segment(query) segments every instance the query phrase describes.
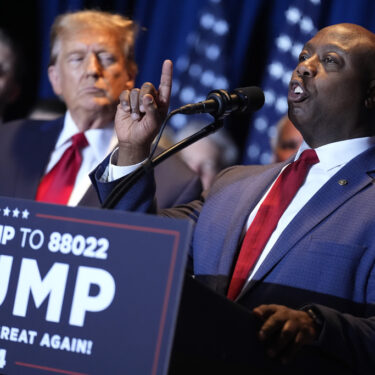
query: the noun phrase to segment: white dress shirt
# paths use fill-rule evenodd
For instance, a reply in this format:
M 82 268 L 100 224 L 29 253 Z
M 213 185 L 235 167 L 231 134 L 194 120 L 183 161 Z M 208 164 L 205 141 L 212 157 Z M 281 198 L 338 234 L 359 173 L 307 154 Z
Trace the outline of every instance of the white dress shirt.
M 238 297 L 245 291 L 247 285 L 261 265 L 284 230 L 287 226 L 304 206 L 312 197 L 328 180 L 351 160 L 374 145 L 375 143 L 375 137 L 365 137 L 336 142 L 316 148 L 315 150 L 319 159 L 319 163 L 313 165 L 310 169 L 304 182 L 279 220 L 277 226 L 270 237 L 252 271 L 242 291 Z M 243 237 L 253 220 L 261 204 L 264 200 L 272 187 L 271 186 L 254 209 L 250 214 L 243 232 Z M 298 159 L 303 151 L 310 148 L 304 141 L 296 155 L 295 160 Z
M 69 206 L 76 206 L 85 194 L 91 183 L 88 175 L 106 156 L 115 146 L 117 143 L 117 139 L 114 131 L 113 122 L 108 127 L 97 129 L 90 129 L 84 132 L 89 145 L 82 150 L 82 163 L 76 179 L 74 187 L 68 203 Z M 65 151 L 71 144 L 71 137 L 77 133 L 79 133 L 79 130 L 68 111 L 65 116 L 63 128 L 58 138 L 54 149 L 51 154 L 49 162 L 46 169 L 45 174 L 51 170 L 60 159 Z

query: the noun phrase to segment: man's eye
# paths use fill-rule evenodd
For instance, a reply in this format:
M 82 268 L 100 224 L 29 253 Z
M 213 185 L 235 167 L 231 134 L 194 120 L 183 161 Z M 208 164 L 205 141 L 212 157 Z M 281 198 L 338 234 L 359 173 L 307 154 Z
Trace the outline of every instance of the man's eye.
M 83 57 L 79 55 L 72 55 L 74 56 L 70 56 L 69 61 L 74 63 L 81 62 L 83 59 Z
M 336 62 L 335 59 L 334 60 L 331 56 L 327 56 L 324 58 L 324 62 L 327 63 L 334 63 Z
M 105 66 L 112 64 L 115 60 L 114 56 L 109 54 L 100 54 L 99 57 L 101 63 Z

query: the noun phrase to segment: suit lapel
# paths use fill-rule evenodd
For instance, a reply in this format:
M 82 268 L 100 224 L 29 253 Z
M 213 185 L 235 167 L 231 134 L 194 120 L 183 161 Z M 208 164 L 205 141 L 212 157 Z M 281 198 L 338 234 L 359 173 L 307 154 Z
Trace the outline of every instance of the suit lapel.
M 280 172 L 283 164 L 277 164 L 270 166 L 265 166 L 266 170 L 262 169 L 260 173 L 252 174 L 247 178 L 241 181 L 237 186 L 235 191 L 230 190 L 231 200 L 234 203 L 232 209 L 228 210 L 230 219 L 227 231 L 220 234 L 221 236 L 225 236 L 220 256 L 218 273 L 227 275 L 230 274 L 237 258 L 237 254 L 242 233 L 250 213 L 251 212 Z M 228 259 L 234 260 L 231 264 L 228 264 Z
M 322 221 L 339 207 L 365 187 L 373 182 L 373 178 L 369 175 L 375 168 L 375 148 L 371 148 L 354 159 L 334 175 L 308 202 L 295 217 L 283 232 L 266 258 L 255 275 L 254 280 L 261 281 L 273 268 L 290 250 L 297 242 L 307 235 Z M 340 184 L 339 180 L 346 180 L 348 184 Z M 253 287 L 257 282 L 249 284 L 249 288 Z

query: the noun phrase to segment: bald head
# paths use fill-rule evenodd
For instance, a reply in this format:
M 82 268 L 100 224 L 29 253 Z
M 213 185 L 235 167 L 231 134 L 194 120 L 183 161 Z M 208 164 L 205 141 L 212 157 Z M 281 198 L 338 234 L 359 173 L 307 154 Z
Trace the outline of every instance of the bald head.
M 374 38 L 374 33 L 363 27 L 359 25 L 348 23 L 341 23 L 322 28 L 316 35 L 327 32 L 334 32 L 338 34 L 342 41 L 346 41 L 353 40 L 359 38 L 371 40 L 375 39 Z

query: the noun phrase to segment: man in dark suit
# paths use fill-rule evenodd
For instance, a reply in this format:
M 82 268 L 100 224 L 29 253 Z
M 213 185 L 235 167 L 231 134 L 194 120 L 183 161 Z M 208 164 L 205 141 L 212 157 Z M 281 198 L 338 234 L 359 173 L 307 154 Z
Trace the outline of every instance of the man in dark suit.
M 78 133 L 84 134 L 88 144 L 80 152 L 82 159 L 71 192 L 64 203 L 72 206 L 77 205 L 99 206 L 99 202 L 91 186 L 88 174 L 118 144 L 113 127 L 113 122 L 120 93 L 125 89 L 133 89 L 137 68 L 134 58 L 134 42 L 135 26 L 132 21 L 121 16 L 99 11 L 80 11 L 61 15 L 57 18 L 52 26 L 50 62 L 48 74 L 55 93 L 66 103 L 67 111 L 64 117 L 53 121 L 24 120 L 3 126 L 0 132 L 0 174 L 1 178 L 0 195 L 41 200 L 54 203 L 58 202 L 40 193 L 42 177 L 49 174 L 72 144 L 72 136 Z M 156 167 L 157 198 L 163 207 L 169 207 L 198 197 L 201 189 L 199 178 L 176 156 L 170 163 Z
M 290 82 L 288 95 L 289 117 L 303 136 L 304 142 L 293 159 L 282 163 L 265 166 L 232 167 L 222 172 L 215 181 L 210 191 L 204 194 L 201 199 L 182 207 L 161 211 L 165 216 L 190 218 L 195 224 L 191 253 L 194 275 L 220 294 L 228 295 L 238 303 L 248 307 L 261 322 L 258 336 L 265 346 L 267 355 L 284 363 L 298 364 L 297 373 L 325 372 L 328 358 L 333 364 L 334 373 L 371 374 L 375 372 L 375 147 L 375 35 L 362 27 L 351 24 L 340 24 L 324 28 L 305 44 Z M 168 105 L 172 75 L 172 64 L 168 60 L 163 67 L 159 92 L 146 85 L 137 94 L 133 91 L 122 93 L 123 107 L 119 107 L 116 117 L 116 130 L 121 143 L 115 168 L 137 162 L 146 158 L 150 142 L 160 123 L 160 115 Z M 231 295 L 232 275 L 242 254 L 241 242 L 257 220 L 258 214 L 272 193 L 286 171 L 303 162 L 302 151 L 307 155 L 313 155 L 313 161 L 293 199 L 287 204 L 237 295 Z M 146 211 L 153 212 L 152 198 L 147 191 L 150 182 L 146 177 L 136 185 L 133 190 L 118 203 L 118 209 L 138 210 L 140 201 Z M 103 200 L 109 187 L 116 186 L 119 180 L 101 180 L 107 161 L 96 170 L 94 181 Z M 292 373 L 292 368 L 279 366 L 272 373 Z M 312 355 L 310 362 L 298 360 L 307 353 Z M 138 200 L 128 200 L 136 195 Z

